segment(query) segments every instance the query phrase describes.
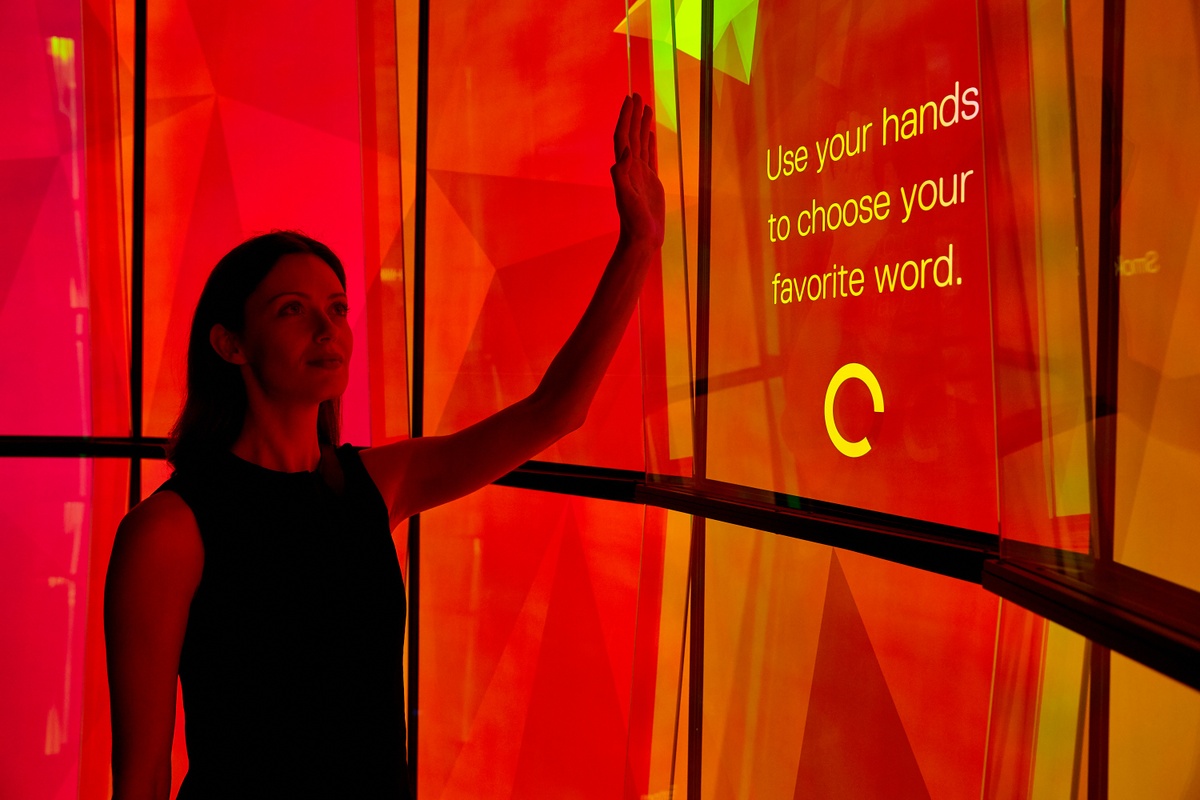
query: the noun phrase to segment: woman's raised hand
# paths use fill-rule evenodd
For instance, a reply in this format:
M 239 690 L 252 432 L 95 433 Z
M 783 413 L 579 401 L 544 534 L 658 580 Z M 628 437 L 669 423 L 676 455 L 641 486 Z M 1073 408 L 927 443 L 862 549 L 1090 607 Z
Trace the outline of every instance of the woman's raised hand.
M 362 450 L 361 459 L 387 504 L 393 527 L 409 515 L 465 495 L 498 479 L 581 425 L 636 307 L 646 275 L 659 264 L 654 256 L 664 240 L 664 191 L 656 173 L 655 139 L 652 112 L 636 94 L 625 99 L 613 138 L 616 163 L 611 170 L 620 222 L 620 240 L 583 315 L 532 394 L 456 433 L 408 439 Z
M 614 151 L 616 162 L 611 170 L 620 222 L 620 238 L 625 244 L 660 247 L 664 240 L 665 214 L 664 189 L 657 175 L 657 151 L 652 110 L 637 93 L 626 97 L 621 109 L 614 134 Z

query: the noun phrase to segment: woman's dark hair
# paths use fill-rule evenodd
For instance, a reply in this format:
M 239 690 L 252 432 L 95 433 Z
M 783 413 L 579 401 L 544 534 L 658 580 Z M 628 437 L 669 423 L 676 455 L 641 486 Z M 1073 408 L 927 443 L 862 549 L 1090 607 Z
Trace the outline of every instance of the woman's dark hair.
M 210 344 L 210 331 L 217 323 L 234 333 L 244 332 L 246 301 L 282 256 L 292 254 L 312 254 L 326 262 L 335 273 L 344 289 L 346 284 L 345 272 L 339 258 L 325 245 L 296 231 L 275 231 L 246 240 L 220 259 L 207 280 L 196 308 L 190 330 L 187 359 L 187 386 L 183 408 L 170 433 L 167 446 L 167 459 L 176 468 L 207 460 L 231 448 L 241 431 L 247 408 L 246 388 L 239 368 L 220 357 Z M 321 444 L 335 446 L 339 443 L 340 398 L 321 402 L 318 414 L 318 439 Z

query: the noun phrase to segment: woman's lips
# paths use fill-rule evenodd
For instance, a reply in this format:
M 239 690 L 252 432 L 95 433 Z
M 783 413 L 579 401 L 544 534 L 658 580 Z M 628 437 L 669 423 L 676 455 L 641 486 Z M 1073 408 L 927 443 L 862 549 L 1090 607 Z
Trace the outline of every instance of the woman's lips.
M 331 370 L 339 368 L 343 364 L 343 359 L 339 357 L 328 357 L 310 360 L 307 363 L 312 366 L 322 369 L 326 369 Z

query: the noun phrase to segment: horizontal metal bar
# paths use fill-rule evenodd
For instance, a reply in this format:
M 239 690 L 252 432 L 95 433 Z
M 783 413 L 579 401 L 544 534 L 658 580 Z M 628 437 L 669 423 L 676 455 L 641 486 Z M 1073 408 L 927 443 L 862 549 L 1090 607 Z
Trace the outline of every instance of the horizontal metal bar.
M 167 439 L 161 437 L 120 438 L 114 437 L 27 436 L 0 436 L 0 458 L 127 458 L 164 459 Z
M 848 508 L 843 513 L 826 504 L 827 509 L 789 508 L 745 498 L 731 498 L 707 494 L 694 488 L 649 484 L 639 487 L 636 497 L 638 502 L 684 512 L 727 523 L 857 552 L 979 584 L 984 562 L 998 553 L 998 537 L 931 524 Z
M 1045 548 L 1010 543 L 1001 559 L 997 536 L 710 481 L 645 476 L 643 472 L 532 461 L 496 481 L 498 485 L 659 507 L 744 527 L 853 551 L 975 583 L 988 590 L 1200 691 L 1200 593 L 1120 564 L 1095 564 L 1089 557 Z M 164 437 L 123 438 L 50 436 L 0 436 L 0 458 L 164 458 Z
M 998 537 L 969 530 L 943 526 L 905 518 L 708 481 L 698 483 L 690 479 L 655 478 L 650 481 L 640 472 L 531 461 L 496 482 L 501 485 L 656 506 L 741 526 L 854 551 L 979 584 L 984 562 L 998 554 Z
M 498 485 L 623 502 L 636 502 L 637 487 L 644 483 L 645 475 L 641 472 L 570 465 L 563 465 L 546 462 L 530 461 L 496 481 Z
M 990 560 L 985 564 L 982 579 L 984 588 L 1029 610 L 1166 675 L 1194 689 L 1200 690 L 1200 593 L 1113 562 L 1062 571 L 1047 566 L 1003 560 Z

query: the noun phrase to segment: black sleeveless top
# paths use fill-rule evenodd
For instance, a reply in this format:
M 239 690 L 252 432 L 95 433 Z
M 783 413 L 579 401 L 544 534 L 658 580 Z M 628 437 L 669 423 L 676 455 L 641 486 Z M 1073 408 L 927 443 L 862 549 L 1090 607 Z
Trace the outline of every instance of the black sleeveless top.
M 190 607 L 180 666 L 189 766 L 177 800 L 220 798 L 408 798 L 401 659 L 406 604 L 397 556 L 390 534 L 386 505 L 353 447 L 346 445 L 326 453 L 321 471 L 288 473 L 265 469 L 226 452 L 204 469 L 179 469 L 158 489 L 176 491 L 194 513 L 204 548 L 204 571 Z

